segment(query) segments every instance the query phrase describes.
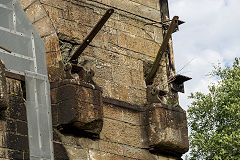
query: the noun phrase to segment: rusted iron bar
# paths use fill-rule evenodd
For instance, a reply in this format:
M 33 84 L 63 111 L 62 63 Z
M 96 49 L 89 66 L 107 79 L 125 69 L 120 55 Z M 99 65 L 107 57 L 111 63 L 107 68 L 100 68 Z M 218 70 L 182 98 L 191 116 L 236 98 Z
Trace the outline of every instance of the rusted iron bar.
M 90 43 L 97 34 L 102 28 L 107 21 L 114 12 L 114 9 L 110 9 L 108 10 L 107 10 L 105 14 L 103 16 L 95 26 L 87 37 L 79 47 L 73 55 L 69 61 L 70 62 L 74 63 L 74 62 L 76 63 L 78 58 L 85 49 Z
M 7 52 L 11 53 L 11 51 L 1 46 L 0 47 L 0 48 L 6 51 Z
M 178 26 L 178 21 L 179 17 L 178 16 L 174 16 L 169 27 L 167 32 L 165 36 L 158 52 L 150 72 L 147 76 L 145 80 L 147 85 L 149 85 L 152 81 L 159 67 L 160 62 L 167 47 L 169 42 L 170 37 L 171 39 L 171 34 L 175 31 L 177 26 Z
M 25 76 L 18 74 L 13 73 L 11 72 L 5 71 L 5 75 L 8 79 L 9 78 L 21 81 L 25 81 Z

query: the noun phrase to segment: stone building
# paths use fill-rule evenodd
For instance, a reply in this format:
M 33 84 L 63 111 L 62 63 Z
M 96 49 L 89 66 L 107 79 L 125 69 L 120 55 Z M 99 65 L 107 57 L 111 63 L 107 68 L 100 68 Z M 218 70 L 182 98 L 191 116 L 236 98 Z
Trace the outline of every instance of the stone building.
M 46 65 L 50 84 L 51 102 L 51 114 L 52 124 L 52 138 L 49 139 L 50 152 L 53 145 L 54 159 L 59 160 L 170 160 L 181 159 L 182 154 L 188 151 L 188 142 L 186 113 L 178 104 L 178 92 L 183 92 L 183 82 L 191 78 L 180 75 L 176 75 L 175 70 L 171 38 L 166 40 L 166 47 L 162 46 L 174 21 L 174 33 L 182 22 L 177 19 L 170 21 L 167 0 L 17 0 L 0 0 L 0 8 L 6 8 L 8 4 L 19 3 L 31 24 L 44 42 L 46 53 Z M 39 157 L 34 154 L 35 150 L 31 146 L 33 136 L 29 129 L 32 125 L 26 108 L 26 95 L 29 91 L 26 87 L 25 76 L 14 73 L 5 72 L 4 65 L 9 65 L 3 59 L 0 70 L 1 113 L 0 126 L 0 159 L 52 159 L 43 153 Z M 161 57 L 153 76 L 146 80 L 152 68 L 158 53 Z M 11 49 L 1 45 L 7 37 L 0 38 L 0 51 L 11 53 Z M 0 29 L 4 30 L 4 23 L 0 21 Z M 19 26 L 21 23 L 21 18 L 19 18 Z M 45 147 L 40 145 L 40 150 Z M 40 136 L 45 133 L 39 132 Z M 161 46 L 163 51 L 159 52 Z M 0 20 L 5 16 L 0 16 Z

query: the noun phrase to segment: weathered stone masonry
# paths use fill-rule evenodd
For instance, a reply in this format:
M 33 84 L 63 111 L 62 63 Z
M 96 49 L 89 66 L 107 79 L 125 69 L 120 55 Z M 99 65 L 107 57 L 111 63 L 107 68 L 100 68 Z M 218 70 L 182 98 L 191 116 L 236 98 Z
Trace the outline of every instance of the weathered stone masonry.
M 150 0 L 19 0 L 20 4 L 45 43 L 49 76 L 51 83 L 51 94 L 54 136 L 54 152 L 56 160 L 89 160 L 156 160 L 179 159 L 188 149 L 186 118 L 185 112 L 180 107 L 171 105 L 177 103 L 177 93 L 171 90 L 171 86 L 167 82 L 169 78 L 175 74 L 171 42 L 169 42 L 168 52 L 161 62 L 157 77 L 169 94 L 169 104 L 152 104 L 147 101 L 146 88 L 144 77 L 155 58 L 163 39 L 164 32 L 159 22 L 167 20 L 168 14 L 167 0 Z M 24 103 L 24 98 L 21 83 L 16 80 L 7 79 L 9 106 L 2 116 L 1 125 L 1 152 L 0 156 L 4 159 L 28 159 L 28 147 L 26 113 Z M 93 78 L 94 83 L 83 83 L 65 79 L 64 67 L 67 61 L 105 12 L 113 7 L 115 12 L 106 24 L 79 58 L 79 63 L 86 71 L 93 70 L 95 74 Z M 78 123 L 81 122 L 88 123 L 94 121 L 99 123 L 94 123 L 95 130 Z M 77 128 L 74 122 L 78 122 Z
M 28 137 L 27 118 L 26 113 L 25 102 L 22 90 L 22 86 L 21 82 L 17 81 L 18 80 L 10 79 L 5 77 L 5 72 L 3 72 L 5 69 L 4 63 L 0 62 L 1 70 L 0 83 L 1 81 L 1 97 L 0 126 L 0 159 L 6 160 L 7 159 L 29 159 Z M 3 107 L 5 103 L 6 107 Z M 7 100 L 7 106 L 6 102 Z

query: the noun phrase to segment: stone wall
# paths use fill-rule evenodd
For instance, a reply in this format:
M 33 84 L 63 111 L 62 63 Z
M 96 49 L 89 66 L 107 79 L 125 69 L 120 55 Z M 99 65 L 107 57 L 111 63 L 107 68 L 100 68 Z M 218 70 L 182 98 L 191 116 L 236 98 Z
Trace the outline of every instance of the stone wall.
M 64 115 L 58 118 L 59 114 L 53 114 L 54 146 L 55 159 L 58 160 L 115 160 L 165 160 L 180 159 L 181 154 L 187 151 L 188 147 L 187 142 L 176 152 L 154 151 L 150 147 L 148 127 L 148 117 L 146 112 L 149 108 L 147 104 L 146 91 L 146 86 L 144 80 L 144 75 L 153 62 L 163 39 L 163 32 L 160 24 L 155 22 L 161 22 L 165 15 L 160 15 L 161 9 L 159 0 L 19 0 L 19 1 L 28 17 L 45 43 L 49 78 L 51 82 L 63 81 L 64 77 L 64 65 L 76 49 L 82 42 L 107 9 L 114 7 L 115 12 L 106 24 L 79 58 L 79 64 L 87 70 L 92 69 L 95 73 L 94 82 L 102 88 L 103 104 L 103 125 L 102 130 L 98 139 L 93 139 L 87 136 L 77 136 L 73 134 L 61 132 L 58 127 L 54 122 L 55 119 L 65 119 Z M 4 116 L 6 118 L 1 121 L 3 125 L 1 132 L 1 136 L 6 142 L 2 140 L 2 157 L 12 159 L 28 159 L 28 146 L 26 126 L 26 115 L 21 83 L 17 81 L 9 79 L 9 108 Z M 161 83 L 166 83 L 169 77 L 174 73 L 174 68 L 169 70 L 169 66 L 174 66 L 172 52 L 162 60 L 158 77 Z M 187 141 L 185 134 L 179 132 L 186 132 L 186 121 L 185 112 L 181 110 L 181 122 L 180 129 L 171 123 L 169 130 L 174 127 L 174 133 L 179 133 L 169 140 L 177 143 L 167 143 L 177 147 L 182 144 L 182 140 Z M 175 123 L 179 122 L 172 116 L 163 120 L 170 122 L 173 118 Z M 14 153 L 18 158 L 11 158 L 10 153 Z M 167 150 L 175 147 L 165 146 Z M 173 110 L 168 108 L 167 114 Z M 14 89 L 14 86 L 18 86 L 19 90 Z M 15 95 L 17 91 L 22 94 Z M 157 120 L 160 115 L 155 115 Z M 176 140 L 180 136 L 180 141 Z M 10 146 L 14 143 L 18 145 Z M 164 134 L 169 131 L 165 130 Z M 160 131 L 157 135 L 161 135 Z
M 7 88 L 8 103 L 8 107 L 0 112 L 0 159 L 3 160 L 28 160 L 29 158 L 28 136 L 27 119 L 26 113 L 25 102 L 23 95 L 21 82 L 16 80 L 10 79 L 7 78 L 6 84 Z M 0 82 L 1 80 L 2 82 L 2 76 L 1 78 Z
M 148 2 L 142 1 L 86 1 L 82 0 L 78 1 L 40 0 L 40 2 L 36 1 L 25 9 L 37 30 L 42 37 L 46 45 L 47 50 L 48 64 L 50 80 L 54 81 L 57 79 L 62 78 L 60 73 L 56 72 L 61 66 L 60 59 L 66 60 L 70 56 L 83 40 L 102 16 L 108 8 L 115 7 L 119 8 L 113 15 L 104 27 L 94 39 L 89 47 L 84 52 L 80 58 L 80 61 L 85 63 L 87 60 L 87 65 L 91 67 L 95 72 L 95 82 L 103 88 L 104 92 L 104 96 L 114 98 L 135 104 L 143 105 L 146 101 L 146 87 L 144 84 L 144 63 L 153 61 L 156 55 L 162 40 L 162 28 L 156 25 L 147 25 L 161 19 L 158 2 L 154 0 Z

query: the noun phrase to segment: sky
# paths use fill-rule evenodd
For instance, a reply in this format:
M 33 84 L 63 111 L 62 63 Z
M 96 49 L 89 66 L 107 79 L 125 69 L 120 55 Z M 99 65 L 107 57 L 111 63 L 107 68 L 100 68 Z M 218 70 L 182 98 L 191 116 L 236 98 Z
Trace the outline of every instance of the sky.
M 233 62 L 235 57 L 240 57 L 240 7 L 240 0 L 169 0 L 170 17 L 177 15 L 182 20 L 186 22 L 186 23 L 180 26 L 180 31 L 173 34 L 173 42 L 175 62 L 177 74 L 182 74 L 193 78 L 193 79 L 185 83 L 185 94 L 179 93 L 179 101 L 182 108 L 186 110 L 191 103 L 191 99 L 187 99 L 191 92 L 199 92 L 208 93 L 208 86 L 212 83 L 216 82 L 216 78 L 208 76 L 212 70 L 214 65 L 221 63 L 221 66 L 231 65 Z M 187 153 L 181 158 L 184 158 Z
M 182 74 L 193 78 L 193 79 L 185 83 L 185 94 L 179 93 L 180 100 L 180 104 L 186 111 L 191 102 L 191 100 L 187 98 L 191 92 L 195 92 L 199 91 L 204 93 L 208 93 L 208 85 L 215 82 L 216 78 L 207 75 L 212 71 L 214 65 L 221 63 L 221 66 L 231 65 L 233 62 L 235 57 L 240 56 L 240 5 L 240 0 L 169 0 L 170 17 L 177 15 L 179 19 L 187 22 L 180 26 L 180 31 L 173 34 L 173 42 L 175 61 L 177 74 Z

